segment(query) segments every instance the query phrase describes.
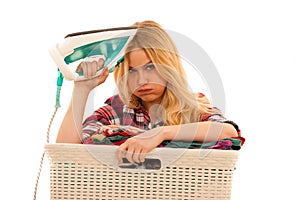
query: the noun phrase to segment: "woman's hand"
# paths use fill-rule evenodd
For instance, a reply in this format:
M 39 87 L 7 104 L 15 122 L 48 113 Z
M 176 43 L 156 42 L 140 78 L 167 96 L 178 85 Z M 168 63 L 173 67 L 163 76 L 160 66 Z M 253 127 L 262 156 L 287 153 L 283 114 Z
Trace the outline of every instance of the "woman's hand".
M 134 163 L 140 163 L 145 161 L 145 157 L 147 153 L 148 153 L 158 146 L 164 139 L 163 134 L 163 128 L 161 127 L 157 127 L 159 128 L 152 129 L 143 133 L 128 139 L 121 145 L 120 146 L 117 151 L 117 155 L 119 163 L 122 163 L 122 158 L 125 157 L 129 162 Z
M 81 81 L 74 81 L 74 85 L 73 92 L 70 104 L 65 116 L 61 125 L 58 133 L 56 142 L 63 143 L 82 143 L 82 125 L 85 108 L 88 97 L 91 90 L 105 81 L 108 76 L 108 70 L 109 69 L 105 68 L 100 76 L 94 77 L 95 73 L 103 66 L 104 60 L 100 59 L 97 61 L 89 62 L 85 61 L 80 63 L 80 64 L 77 68 L 76 72 L 82 71 L 84 76 L 89 79 Z
M 81 62 L 77 68 L 76 72 L 82 71 L 84 77 L 88 79 L 81 81 L 75 81 L 75 87 L 82 87 L 89 91 L 90 91 L 97 86 L 101 84 L 105 81 L 108 76 L 108 69 L 106 66 L 103 70 L 101 75 L 100 76 L 94 77 L 96 74 L 98 70 L 100 70 L 104 63 L 104 59 L 100 58 L 98 61 L 94 61 L 90 62 L 87 61 Z

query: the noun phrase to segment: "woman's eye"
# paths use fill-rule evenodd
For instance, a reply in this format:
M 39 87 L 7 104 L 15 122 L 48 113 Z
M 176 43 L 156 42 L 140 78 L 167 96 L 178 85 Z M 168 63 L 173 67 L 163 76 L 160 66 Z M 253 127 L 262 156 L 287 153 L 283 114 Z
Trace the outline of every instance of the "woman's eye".
M 155 66 L 152 64 L 148 65 L 147 64 L 146 69 L 149 70 L 155 69 Z
M 137 70 L 133 68 L 129 68 L 128 72 L 131 73 L 135 72 Z

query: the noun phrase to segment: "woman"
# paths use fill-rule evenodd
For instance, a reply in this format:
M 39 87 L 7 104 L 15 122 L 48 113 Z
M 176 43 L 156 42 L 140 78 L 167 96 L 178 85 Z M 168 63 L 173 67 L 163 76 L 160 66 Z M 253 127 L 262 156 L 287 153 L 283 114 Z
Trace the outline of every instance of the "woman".
M 122 157 L 126 157 L 130 162 L 143 162 L 146 154 L 152 150 L 164 141 L 168 140 L 175 141 L 192 141 L 207 142 L 239 136 L 239 128 L 232 122 L 227 120 L 214 108 L 210 104 L 205 96 L 201 94 L 193 94 L 189 91 L 184 70 L 175 45 L 168 34 L 163 29 L 160 25 L 152 21 L 146 21 L 133 24 L 139 28 L 132 41 L 128 44 L 124 58 L 124 60 L 114 72 L 115 81 L 120 93 L 106 100 L 106 105 L 100 108 L 82 124 L 83 117 L 86 101 L 91 90 L 104 82 L 108 76 L 108 69 L 104 70 L 101 76 L 95 78 L 91 78 L 103 64 L 103 60 L 91 62 L 83 62 L 78 66 L 78 70 L 82 70 L 85 76 L 90 79 L 84 81 L 74 82 L 74 86 L 72 100 L 60 128 L 57 138 L 57 142 L 72 143 L 87 143 L 93 134 L 97 133 L 102 126 L 107 125 L 130 125 L 147 131 L 131 137 L 122 143 L 118 149 L 118 158 L 121 163 Z

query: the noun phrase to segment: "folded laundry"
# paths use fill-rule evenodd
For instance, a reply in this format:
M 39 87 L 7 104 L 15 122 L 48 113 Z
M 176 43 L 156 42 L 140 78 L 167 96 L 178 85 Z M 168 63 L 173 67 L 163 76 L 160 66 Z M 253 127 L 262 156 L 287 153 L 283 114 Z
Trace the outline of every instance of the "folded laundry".
M 236 138 L 226 138 L 221 140 L 210 142 L 204 142 L 202 143 L 198 142 L 174 141 L 165 141 L 162 143 L 161 143 L 160 147 L 180 148 L 185 148 L 194 149 L 198 148 L 205 149 L 211 149 L 230 150 L 238 150 L 240 149 L 242 145 L 242 141 L 240 139 Z
M 101 126 L 101 129 L 84 142 L 87 144 L 92 144 L 115 145 L 120 145 L 126 141 L 129 138 L 139 134 L 145 132 L 145 130 L 130 126 L 112 125 Z M 178 141 L 163 141 L 158 147 L 182 148 L 196 149 L 197 148 L 207 149 L 234 150 L 239 150 L 242 145 L 242 139 L 238 138 L 226 138 L 221 140 L 210 142 L 201 142 L 203 143 L 192 141 L 194 142 Z

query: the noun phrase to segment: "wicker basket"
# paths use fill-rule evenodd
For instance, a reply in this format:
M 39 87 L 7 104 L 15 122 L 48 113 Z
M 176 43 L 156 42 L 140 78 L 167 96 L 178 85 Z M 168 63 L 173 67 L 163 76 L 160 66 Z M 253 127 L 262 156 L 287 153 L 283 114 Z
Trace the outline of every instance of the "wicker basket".
M 115 154 L 116 146 L 91 145 L 75 144 L 45 144 L 45 151 L 50 161 L 50 181 L 51 199 L 88 200 L 104 199 L 111 200 L 118 199 L 122 200 L 129 199 L 145 199 L 154 200 L 158 199 L 163 200 L 170 199 L 187 200 L 202 199 L 229 200 L 231 195 L 232 179 L 233 173 L 238 156 L 238 151 L 228 150 L 179 149 L 169 148 L 158 148 L 147 155 L 147 162 L 151 164 L 141 166 L 128 164 L 118 165 Z

